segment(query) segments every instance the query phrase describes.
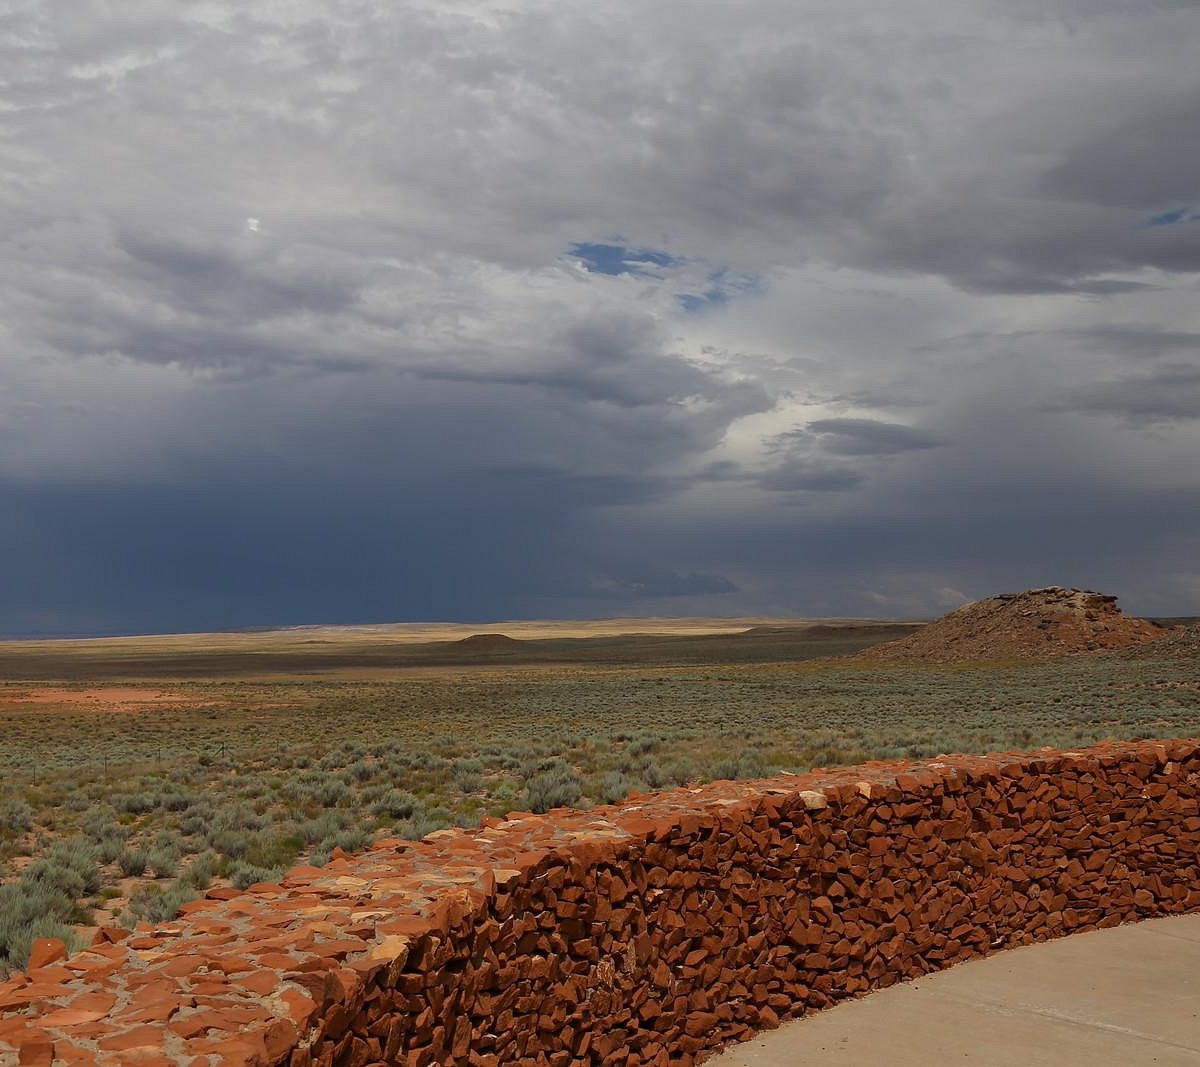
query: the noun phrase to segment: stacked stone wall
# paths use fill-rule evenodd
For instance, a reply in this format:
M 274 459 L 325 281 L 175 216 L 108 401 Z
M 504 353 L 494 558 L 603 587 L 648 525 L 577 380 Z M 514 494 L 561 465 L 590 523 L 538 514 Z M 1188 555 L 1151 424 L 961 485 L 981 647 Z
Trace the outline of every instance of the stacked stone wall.
M 393 841 L 239 894 L 217 889 L 174 922 L 98 943 L 65 960 L 57 943 L 38 944 L 33 969 L 0 985 L 0 1064 L 347 1067 L 532 1064 L 689 1065 L 726 1043 L 835 1002 L 1007 947 L 1154 916 L 1200 910 L 1200 741 L 1115 743 L 1082 751 L 944 758 L 675 790 L 604 808 L 515 816 L 472 830 L 440 831 L 419 844 Z

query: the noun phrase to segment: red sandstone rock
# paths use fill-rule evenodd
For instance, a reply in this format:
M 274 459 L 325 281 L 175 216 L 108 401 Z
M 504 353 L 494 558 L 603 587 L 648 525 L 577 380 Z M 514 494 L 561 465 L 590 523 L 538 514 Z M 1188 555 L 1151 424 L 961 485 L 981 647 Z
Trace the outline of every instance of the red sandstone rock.
M 19 1046 L 17 1062 L 21 1067 L 52 1067 L 54 1055 L 54 1047 L 53 1042 L 48 1036 L 40 1035 L 26 1041 Z
M 28 970 L 32 971 L 49 965 L 67 958 L 66 944 L 62 940 L 55 938 L 40 938 L 34 940 L 28 962 Z

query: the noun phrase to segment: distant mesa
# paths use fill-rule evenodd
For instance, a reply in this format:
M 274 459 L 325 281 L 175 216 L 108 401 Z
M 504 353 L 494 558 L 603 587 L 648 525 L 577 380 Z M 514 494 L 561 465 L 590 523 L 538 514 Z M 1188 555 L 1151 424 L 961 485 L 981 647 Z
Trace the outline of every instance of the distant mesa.
M 785 634 L 791 634 L 801 627 L 793 626 L 763 625 L 756 625 L 739 632 L 741 636 L 761 636 Z
M 528 642 L 513 638 L 501 633 L 480 633 L 471 635 L 456 642 L 455 645 L 465 651 L 482 652 L 497 652 L 516 651 L 527 647 Z
M 861 658 L 892 661 L 957 662 L 1055 657 L 1132 648 L 1162 638 L 1167 631 L 1153 622 L 1124 615 L 1116 605 L 1117 597 L 1088 590 L 1052 586 L 1019 593 L 1005 593 L 965 605 L 904 638 L 873 647 L 858 654 Z
M 886 622 L 854 622 L 842 624 L 814 624 L 804 629 L 804 637 L 812 639 L 819 638 L 852 636 L 860 638 L 894 635 L 900 630 L 911 631 L 915 624 L 897 621 Z
M 822 623 L 810 624 L 801 622 L 790 625 L 757 625 L 739 632 L 740 637 L 798 636 L 806 640 L 831 638 L 835 639 L 895 636 L 899 629 L 911 630 L 913 625 L 900 622 L 871 622 L 850 621 L 842 623 Z

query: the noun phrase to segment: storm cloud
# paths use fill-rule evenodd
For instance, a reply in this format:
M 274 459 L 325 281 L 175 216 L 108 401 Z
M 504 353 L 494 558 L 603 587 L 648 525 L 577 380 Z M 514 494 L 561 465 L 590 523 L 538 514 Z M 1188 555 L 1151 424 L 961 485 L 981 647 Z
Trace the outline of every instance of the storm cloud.
M 1055 580 L 1112 589 L 1137 611 L 1194 613 L 1200 592 L 1200 328 L 1199 8 L 1189 3 L 921 1 L 850 8 L 831 0 L 588 4 L 573 0 L 347 0 L 268 7 L 16 0 L 0 17 L 0 633 L 95 632 L 369 620 L 645 613 L 911 614 L 940 612 L 961 598 Z
M 811 421 L 807 426 L 807 432 L 818 435 L 823 449 L 831 453 L 849 455 L 885 455 L 937 447 L 941 443 L 938 439 L 910 426 L 863 418 L 827 418 Z

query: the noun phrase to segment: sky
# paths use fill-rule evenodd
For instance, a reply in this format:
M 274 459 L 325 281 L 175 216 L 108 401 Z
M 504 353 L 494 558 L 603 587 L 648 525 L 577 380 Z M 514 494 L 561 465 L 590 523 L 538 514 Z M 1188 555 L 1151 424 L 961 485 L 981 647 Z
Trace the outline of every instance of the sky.
M 984 595 L 1054 583 L 1102 589 L 1141 614 L 1200 614 L 1200 23 L 1195 0 L 738 0 L 319 0 L 132 0 L 0 0 L 0 634 L 185 631 L 288 624 L 649 615 L 932 616 Z

